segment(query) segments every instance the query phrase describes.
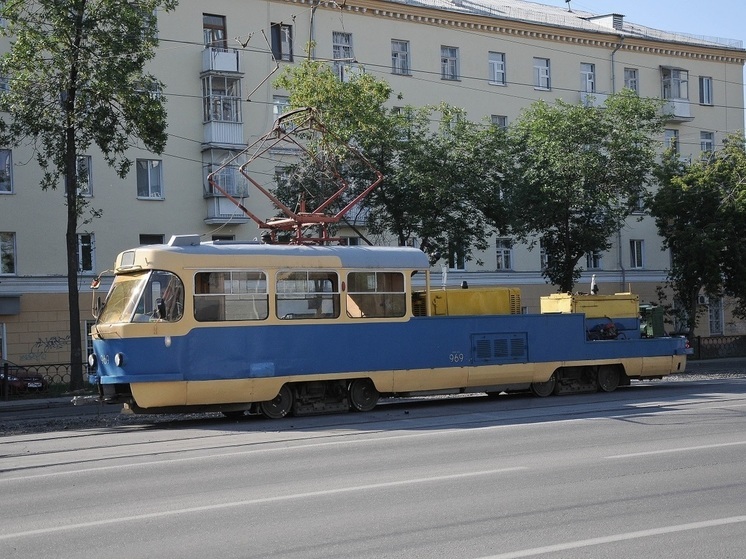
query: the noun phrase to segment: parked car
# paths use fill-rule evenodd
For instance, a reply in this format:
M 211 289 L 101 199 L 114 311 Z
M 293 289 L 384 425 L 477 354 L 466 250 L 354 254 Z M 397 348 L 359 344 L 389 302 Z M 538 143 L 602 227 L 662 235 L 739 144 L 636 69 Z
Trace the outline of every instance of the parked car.
M 0 391 L 3 390 L 6 381 L 5 377 L 6 365 L 7 363 L 7 377 L 8 394 L 24 394 L 45 392 L 48 388 L 48 382 L 46 378 L 39 373 L 33 372 L 26 367 L 18 365 L 4 359 L 0 359 Z

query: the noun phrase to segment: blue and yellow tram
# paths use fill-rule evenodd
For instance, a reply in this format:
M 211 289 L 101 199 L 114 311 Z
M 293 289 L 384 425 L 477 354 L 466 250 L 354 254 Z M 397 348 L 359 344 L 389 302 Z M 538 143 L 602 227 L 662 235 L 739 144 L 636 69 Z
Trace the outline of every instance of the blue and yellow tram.
M 684 338 L 643 338 L 631 328 L 631 334 L 602 340 L 590 336 L 587 316 L 576 312 L 521 314 L 518 290 L 478 288 L 448 292 L 429 287 L 429 260 L 421 250 L 401 247 L 355 247 L 206 242 L 195 236 L 174 236 L 167 245 L 145 246 L 122 252 L 116 259 L 114 280 L 104 303 L 95 305 L 92 362 L 104 401 L 124 403 L 136 412 L 219 410 L 227 415 L 257 412 L 272 417 L 374 408 L 381 394 L 389 396 L 442 392 L 529 390 L 540 396 L 575 390 L 612 390 L 632 379 L 658 378 L 684 369 L 687 350 Z

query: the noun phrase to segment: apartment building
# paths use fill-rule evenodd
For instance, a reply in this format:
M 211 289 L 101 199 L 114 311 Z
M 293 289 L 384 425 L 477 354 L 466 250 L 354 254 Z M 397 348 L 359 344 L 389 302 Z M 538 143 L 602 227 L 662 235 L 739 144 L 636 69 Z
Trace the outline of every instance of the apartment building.
M 79 227 L 81 308 L 90 308 L 90 279 L 111 266 L 117 253 L 131 246 L 168 241 L 172 234 L 197 233 L 207 239 L 255 239 L 261 234 L 255 224 L 206 182 L 206 176 L 264 134 L 287 105 L 287 93 L 273 88 L 272 82 L 282 68 L 307 56 L 328 61 L 342 79 L 362 70 L 388 82 L 402 98 L 395 103 L 419 106 L 444 101 L 467 110 L 469 119 L 507 125 L 537 99 L 597 104 L 627 86 L 643 96 L 665 98 L 672 116 L 660 142 L 675 146 L 683 159 L 692 160 L 720 146 L 725 135 L 744 129 L 743 69 L 746 53 L 740 41 L 688 36 L 628 22 L 622 14 L 592 14 L 515 0 L 348 0 L 344 2 L 305 0 L 181 0 L 175 12 L 158 14 L 160 45 L 151 70 L 166 84 L 169 141 L 163 155 L 132 149 L 133 171 L 121 181 L 97 152 L 82 155 L 79 163 L 88 176 L 84 194 L 103 216 Z M 0 263 L 0 352 L 17 363 L 51 363 L 67 361 L 68 339 L 63 190 L 41 191 L 39 170 L 23 148 L 0 149 Z M 652 220 L 641 209 L 622 230 L 610 232 L 615 244 L 608 253 L 588 255 L 579 290 L 594 273 L 603 294 L 632 288 L 644 300 L 655 300 L 656 287 L 664 283 L 670 255 L 663 251 Z M 538 296 L 555 291 L 541 276 L 543 252 L 496 237 L 490 250 L 478 255 L 482 265 L 453 256 L 434 267 L 434 272 L 447 271 L 448 281 L 521 286 L 527 312 L 538 311 Z M 221 173 L 221 182 L 255 214 L 267 218 L 275 212 L 237 171 L 240 157 Z M 742 333 L 722 302 L 709 301 L 710 320 L 701 326 L 703 335 Z M 294 153 L 275 150 L 253 174 L 266 187 L 273 186 L 277 172 L 294 160 Z M 93 318 L 88 312 L 79 328 L 85 333 Z

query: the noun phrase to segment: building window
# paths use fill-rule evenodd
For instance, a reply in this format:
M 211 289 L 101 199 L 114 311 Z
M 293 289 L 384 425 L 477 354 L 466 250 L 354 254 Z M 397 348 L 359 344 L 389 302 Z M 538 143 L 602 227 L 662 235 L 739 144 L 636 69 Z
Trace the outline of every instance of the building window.
M 669 99 L 688 100 L 688 71 L 680 69 L 668 68 L 662 68 L 662 95 L 663 99 Z
M 459 61 L 458 56 L 459 52 L 457 47 L 441 46 L 441 78 L 445 80 L 459 80 Z
M 679 131 L 675 129 L 664 129 L 664 149 L 672 149 L 675 153 L 679 154 Z
M 0 232 L 0 274 L 5 275 L 12 275 L 16 274 L 16 257 L 15 234 L 11 232 Z
M 136 164 L 137 186 L 137 198 L 163 199 L 162 178 L 162 161 L 156 160 L 137 159 Z
M 508 117 L 504 115 L 495 115 L 491 115 L 491 120 L 492 124 L 503 130 L 507 129 L 508 125 Z
M 93 196 L 92 187 L 92 160 L 91 156 L 85 155 L 77 157 L 77 178 L 78 184 L 77 186 L 79 195 L 85 197 L 89 197 Z
M 95 252 L 94 235 L 91 233 L 87 233 L 83 234 L 78 234 L 78 272 L 93 272 L 95 269 Z
M 543 271 L 547 269 L 549 265 L 549 253 L 548 255 L 545 245 L 544 247 L 540 242 L 539 249 L 540 265 L 540 269 Z
M 512 270 L 513 245 L 512 240 L 503 238 L 504 239 L 497 239 L 496 244 L 497 270 Z
M 591 270 L 600 270 L 602 267 L 602 256 L 600 252 L 596 251 L 592 252 L 586 253 L 586 269 Z
M 465 270 L 465 264 L 466 260 L 465 255 L 465 251 L 462 243 L 457 241 L 455 242 L 450 242 L 448 252 L 448 268 L 451 270 Z
M 333 32 L 333 50 L 334 70 L 340 80 L 345 81 L 347 77 L 346 74 L 347 69 L 354 63 L 354 56 L 352 38 L 352 34 L 343 32 Z
M 624 87 L 630 89 L 635 92 L 639 94 L 639 77 L 637 68 L 624 68 Z
M 293 61 L 292 47 L 293 45 L 292 38 L 292 26 L 281 23 L 271 23 L 271 45 L 274 58 L 278 61 Z
M 226 33 L 226 23 L 225 16 L 207 14 L 203 14 L 203 38 L 205 46 L 219 48 L 227 48 Z
M 723 324 L 723 308 L 722 299 L 718 297 L 713 297 L 709 299 L 708 307 L 709 323 L 709 331 L 710 335 L 724 335 Z
M 152 245 L 164 244 L 164 234 L 139 234 L 139 243 L 141 246 Z
M 241 98 L 240 79 L 235 77 L 212 75 L 208 75 L 202 78 L 203 93 L 204 123 L 212 121 L 241 123 Z
M 273 116 L 274 120 L 275 120 L 290 109 L 290 104 L 289 97 L 285 96 L 275 95 L 273 98 Z
M 699 100 L 700 104 L 707 105 L 713 105 L 713 79 L 710 77 L 703 77 L 705 76 L 699 78 Z
M 392 74 L 406 75 L 410 75 L 409 45 L 409 41 L 396 40 L 392 40 L 391 43 L 392 69 Z
M 12 150 L 8 149 L 0 149 L 0 194 L 13 193 L 12 157 Z
M 595 65 L 590 63 L 581 63 L 580 66 L 581 88 L 580 92 L 591 93 L 596 93 L 595 78 Z
M 630 240 L 630 269 L 640 269 L 644 268 L 644 240 Z
M 8 76 L 4 75 L 0 75 L 0 94 L 8 93 L 10 90 L 10 79 Z
M 538 58 L 533 58 L 534 78 L 534 86 L 538 89 L 551 90 L 550 69 L 550 60 L 545 58 Z
M 700 134 L 700 144 L 702 159 L 707 159 L 714 151 L 714 133 L 702 131 Z
M 489 83 L 493 85 L 506 85 L 506 73 L 505 54 L 497 52 L 489 52 L 488 57 L 488 75 Z

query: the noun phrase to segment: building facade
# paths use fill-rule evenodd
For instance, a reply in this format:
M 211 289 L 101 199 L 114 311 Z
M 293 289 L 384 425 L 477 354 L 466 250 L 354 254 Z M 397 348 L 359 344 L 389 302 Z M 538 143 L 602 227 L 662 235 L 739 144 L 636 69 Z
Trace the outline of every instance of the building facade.
M 538 99 L 597 104 L 626 86 L 647 97 L 664 98 L 671 116 L 660 142 L 675 146 L 682 158 L 691 161 L 721 146 L 724 136 L 744 129 L 743 69 L 746 53 L 739 41 L 694 37 L 653 29 L 626 21 L 622 14 L 591 14 L 514 0 L 349 0 L 343 3 L 308 0 L 216 0 L 210 3 L 181 0 L 175 12 L 158 14 L 160 46 L 150 69 L 166 86 L 169 142 L 163 155 L 132 149 L 133 171 L 122 181 L 96 152 L 81 155 L 79 164 L 89 178 L 82 193 L 103 216 L 79 227 L 81 309 L 91 307 L 90 279 L 111 266 L 117 253 L 131 246 L 168 241 L 172 234 L 199 233 L 206 239 L 254 239 L 261 235 L 255 224 L 209 185 L 205 177 L 266 132 L 287 105 L 287 94 L 271 85 L 282 67 L 308 56 L 329 62 L 341 78 L 362 70 L 388 82 L 402 98 L 395 103 L 419 106 L 444 102 L 466 109 L 469 119 L 508 126 L 524 108 Z M 3 356 L 19 364 L 64 362 L 69 360 L 63 190 L 41 191 L 39 170 L 26 149 L 0 148 L 0 262 L 0 350 Z M 595 274 L 602 294 L 632 289 L 646 301 L 656 299 L 656 287 L 664 284 L 670 255 L 663 250 L 653 222 L 642 209 L 614 234 L 612 250 L 587 256 L 579 289 Z M 490 250 L 478 255 L 481 265 L 454 257 L 437 264 L 434 272 L 447 271 L 449 282 L 521 286 L 526 312 L 538 311 L 538 297 L 555 291 L 541 276 L 543 252 L 496 237 Z M 238 172 L 240 157 L 222 171 L 220 182 L 258 216 L 268 217 L 276 213 Z M 710 316 L 701 327 L 703 335 L 745 333 L 722 302 L 706 301 Z M 276 173 L 293 160 L 294 154 L 276 151 L 255 176 L 267 188 L 273 187 Z M 86 312 L 80 329 L 85 333 L 93 318 Z

